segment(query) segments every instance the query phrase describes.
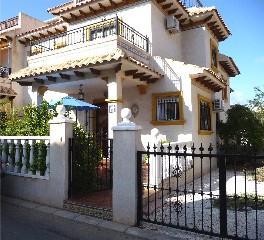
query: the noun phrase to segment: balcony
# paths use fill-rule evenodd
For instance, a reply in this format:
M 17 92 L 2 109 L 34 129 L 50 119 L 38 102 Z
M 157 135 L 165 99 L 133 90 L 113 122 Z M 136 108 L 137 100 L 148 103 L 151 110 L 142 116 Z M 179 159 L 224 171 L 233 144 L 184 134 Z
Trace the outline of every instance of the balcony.
M 182 2 L 187 8 L 196 7 L 203 7 L 203 5 L 201 1 L 199 0 L 182 0 Z
M 8 74 L 11 74 L 11 68 L 3 66 L 0 66 L 0 78 L 6 78 L 10 75 Z
M 30 56 L 36 55 L 61 49 L 65 48 L 65 50 L 68 46 L 72 46 L 71 48 L 79 46 L 82 44 L 87 47 L 87 46 L 99 41 L 103 42 L 107 42 L 107 40 L 113 36 L 121 37 L 124 40 L 133 46 L 145 52 L 145 53 L 149 53 L 149 41 L 148 37 L 143 35 L 127 24 L 117 17 L 111 19 L 105 20 L 95 23 L 76 29 L 50 37 L 44 38 L 40 40 L 30 42 Z

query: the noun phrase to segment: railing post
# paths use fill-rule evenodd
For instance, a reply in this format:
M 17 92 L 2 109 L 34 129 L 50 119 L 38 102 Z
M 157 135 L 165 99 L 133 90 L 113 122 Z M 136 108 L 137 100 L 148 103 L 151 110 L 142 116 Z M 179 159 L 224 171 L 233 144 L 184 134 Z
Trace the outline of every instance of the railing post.
M 219 191 L 220 209 L 220 234 L 223 238 L 227 236 L 227 205 L 226 186 L 226 156 L 220 156 L 219 159 Z
M 146 52 L 149 53 L 149 39 L 147 35 L 146 38 Z
M 116 21 L 115 19 L 116 23 L 116 35 L 119 36 L 119 19 L 117 15 L 116 17 Z

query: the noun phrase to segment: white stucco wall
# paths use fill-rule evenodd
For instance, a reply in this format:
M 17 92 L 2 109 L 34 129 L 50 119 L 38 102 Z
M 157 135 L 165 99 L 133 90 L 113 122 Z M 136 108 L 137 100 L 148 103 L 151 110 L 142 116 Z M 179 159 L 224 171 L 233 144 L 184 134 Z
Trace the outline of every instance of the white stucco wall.
M 206 28 L 204 27 L 199 27 L 201 28 L 197 28 L 181 32 L 182 38 L 182 61 L 186 63 L 191 64 L 197 65 L 203 67 L 211 67 L 210 46 L 210 34 Z
M 176 33 L 170 34 L 168 30 L 166 28 L 166 18 L 163 12 L 160 11 L 157 6 L 153 3 L 151 5 L 151 32 L 152 54 L 154 56 L 160 56 L 166 58 L 172 58 L 177 60 L 180 61 L 182 57 L 180 56 L 182 55 L 181 50 L 181 33 Z
M 76 29 L 85 26 L 102 21 L 104 19 L 108 19 L 113 18 L 117 16 L 123 21 L 127 24 L 135 29 L 142 34 L 145 35 L 151 36 L 151 2 L 147 0 L 138 3 L 132 4 L 129 7 L 125 7 L 105 13 L 103 13 L 94 17 L 75 23 L 69 26 L 68 30 Z

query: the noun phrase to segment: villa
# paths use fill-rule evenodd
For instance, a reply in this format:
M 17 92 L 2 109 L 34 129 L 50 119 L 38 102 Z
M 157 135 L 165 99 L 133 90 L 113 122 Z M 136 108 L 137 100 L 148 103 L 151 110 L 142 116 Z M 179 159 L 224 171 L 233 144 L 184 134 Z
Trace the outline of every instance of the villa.
M 55 17 L 47 21 L 43 22 L 31 19 L 30 24 L 23 20 L 24 14 L 20 14 L 18 24 L 8 24 L 14 20 L 7 20 L 1 23 L 0 37 L 1 41 L 1 66 L 6 67 L 12 67 L 12 73 L 8 76 L 13 85 L 12 93 L 18 93 L 13 101 L 15 106 L 23 105 L 28 103 L 40 104 L 43 99 L 50 101 L 68 95 L 83 99 L 100 107 L 99 113 L 94 113 L 95 122 L 90 123 L 93 131 L 108 131 L 108 135 L 112 138 L 112 129 L 120 120 L 120 112 L 122 108 L 127 107 L 132 109 L 133 121 L 143 127 L 142 140 L 145 146 L 152 128 L 157 128 L 166 140 L 177 142 L 216 143 L 216 122 L 224 117 L 223 111 L 228 109 L 230 105 L 230 77 L 234 77 L 240 73 L 233 59 L 219 52 L 219 44 L 228 38 L 231 33 L 218 11 L 215 7 L 203 7 L 199 1 L 195 1 L 191 4 L 183 1 L 174 0 L 136 1 L 113 0 L 87 1 L 73 0 L 47 10 Z M 79 116 L 80 122 L 85 118 L 81 112 Z

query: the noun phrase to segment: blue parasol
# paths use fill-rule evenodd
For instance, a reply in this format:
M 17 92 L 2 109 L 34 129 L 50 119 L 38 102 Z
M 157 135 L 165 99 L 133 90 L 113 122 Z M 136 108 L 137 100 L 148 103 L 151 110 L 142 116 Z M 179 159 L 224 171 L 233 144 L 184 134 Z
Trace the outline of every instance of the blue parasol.
M 63 97 L 61 100 L 57 101 L 52 101 L 48 104 L 52 105 L 59 104 L 63 105 L 67 107 L 71 107 L 75 109 L 76 110 L 80 111 L 87 110 L 93 110 L 98 109 L 100 108 L 94 105 L 77 99 L 69 96 L 65 96 L 67 97 Z

